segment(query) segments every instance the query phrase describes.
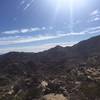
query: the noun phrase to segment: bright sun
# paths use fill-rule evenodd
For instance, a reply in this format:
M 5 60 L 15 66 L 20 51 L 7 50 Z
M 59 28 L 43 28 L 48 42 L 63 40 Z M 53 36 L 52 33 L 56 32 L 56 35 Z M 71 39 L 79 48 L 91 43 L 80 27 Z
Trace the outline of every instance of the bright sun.
M 54 19 L 54 21 L 59 13 L 64 14 L 69 14 L 70 20 L 69 19 L 70 23 L 70 31 L 73 31 L 74 15 L 77 10 L 79 11 L 79 9 L 81 13 L 81 10 L 87 8 L 85 7 L 88 0 L 46 0 L 50 2 L 47 3 L 52 7 L 55 12 Z
M 71 6 L 79 8 L 84 6 L 86 2 L 86 0 L 49 0 L 50 3 L 59 9 L 62 9 L 69 6 L 69 7 L 73 7 Z

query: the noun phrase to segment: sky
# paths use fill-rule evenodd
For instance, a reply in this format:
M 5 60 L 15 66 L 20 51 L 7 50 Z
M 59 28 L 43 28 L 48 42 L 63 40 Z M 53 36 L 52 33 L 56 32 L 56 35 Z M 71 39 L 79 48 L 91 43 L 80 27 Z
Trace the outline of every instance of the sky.
M 93 36 L 100 35 L 100 0 L 0 0 L 0 54 L 9 52 L 13 51 L 26 52 L 39 52 L 45 50 L 46 50 L 57 45 L 66 46 L 71 46 L 79 42 L 80 41 L 87 39 Z

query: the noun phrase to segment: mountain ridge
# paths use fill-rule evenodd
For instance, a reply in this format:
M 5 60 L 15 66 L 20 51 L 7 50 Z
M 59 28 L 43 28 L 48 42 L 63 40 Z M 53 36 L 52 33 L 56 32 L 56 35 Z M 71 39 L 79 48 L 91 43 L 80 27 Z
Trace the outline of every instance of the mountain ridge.
M 100 35 L 96 36 L 95 36 L 85 40 L 83 40 L 72 46 L 67 46 L 65 47 L 58 45 L 54 47 L 47 50 L 45 50 L 41 52 L 36 53 L 32 52 L 26 52 L 28 53 L 24 52 L 20 52 L 14 51 L 3 54 L 0 55 L 1 56 L 6 54 L 10 55 L 8 54 L 15 54 L 17 53 L 22 54 L 20 53 L 26 54 L 24 53 L 29 54 L 36 54 L 41 53 L 52 50 L 53 49 L 60 49 L 71 48 L 78 47 L 76 46 L 81 45 L 87 42 L 92 40 L 92 42 L 95 38 L 96 42 L 95 40 L 96 43 L 99 39 L 100 41 Z M 90 43 L 93 45 L 97 43 L 92 44 L 94 43 Z

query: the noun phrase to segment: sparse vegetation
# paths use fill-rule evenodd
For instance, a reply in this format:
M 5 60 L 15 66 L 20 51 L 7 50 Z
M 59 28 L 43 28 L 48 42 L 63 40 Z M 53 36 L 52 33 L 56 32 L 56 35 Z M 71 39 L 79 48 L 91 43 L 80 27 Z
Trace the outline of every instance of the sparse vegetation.
M 79 43 L 77 44 L 72 47 L 64 48 L 59 46 L 51 49 L 47 51 L 35 54 L 21 53 L 19 53 L 15 52 L 2 55 L 1 54 L 0 61 L 0 100 L 99 100 L 100 98 L 100 49 L 99 45 L 92 45 L 95 40 L 95 44 L 96 44 L 96 40 L 100 41 L 100 36 Z M 91 49 L 94 48 L 96 49 Z

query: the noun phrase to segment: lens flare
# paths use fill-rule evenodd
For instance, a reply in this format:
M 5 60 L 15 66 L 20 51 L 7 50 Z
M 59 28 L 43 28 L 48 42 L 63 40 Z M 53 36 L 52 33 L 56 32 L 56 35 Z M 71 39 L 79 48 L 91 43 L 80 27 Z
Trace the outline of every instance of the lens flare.
M 64 14 L 64 15 L 69 14 L 68 16 L 70 17 L 69 21 L 70 21 L 69 25 L 70 29 L 70 32 L 73 32 L 74 22 L 74 15 L 77 10 L 79 11 L 80 9 L 80 12 L 83 8 L 84 10 L 87 2 L 86 0 L 47 0 L 50 2 L 48 2 L 51 7 L 52 7 L 55 12 L 55 13 L 53 21 L 54 23 L 55 21 L 54 20 L 56 20 L 56 17 L 57 19 L 59 13 Z M 63 16 L 62 14 L 61 16 Z

